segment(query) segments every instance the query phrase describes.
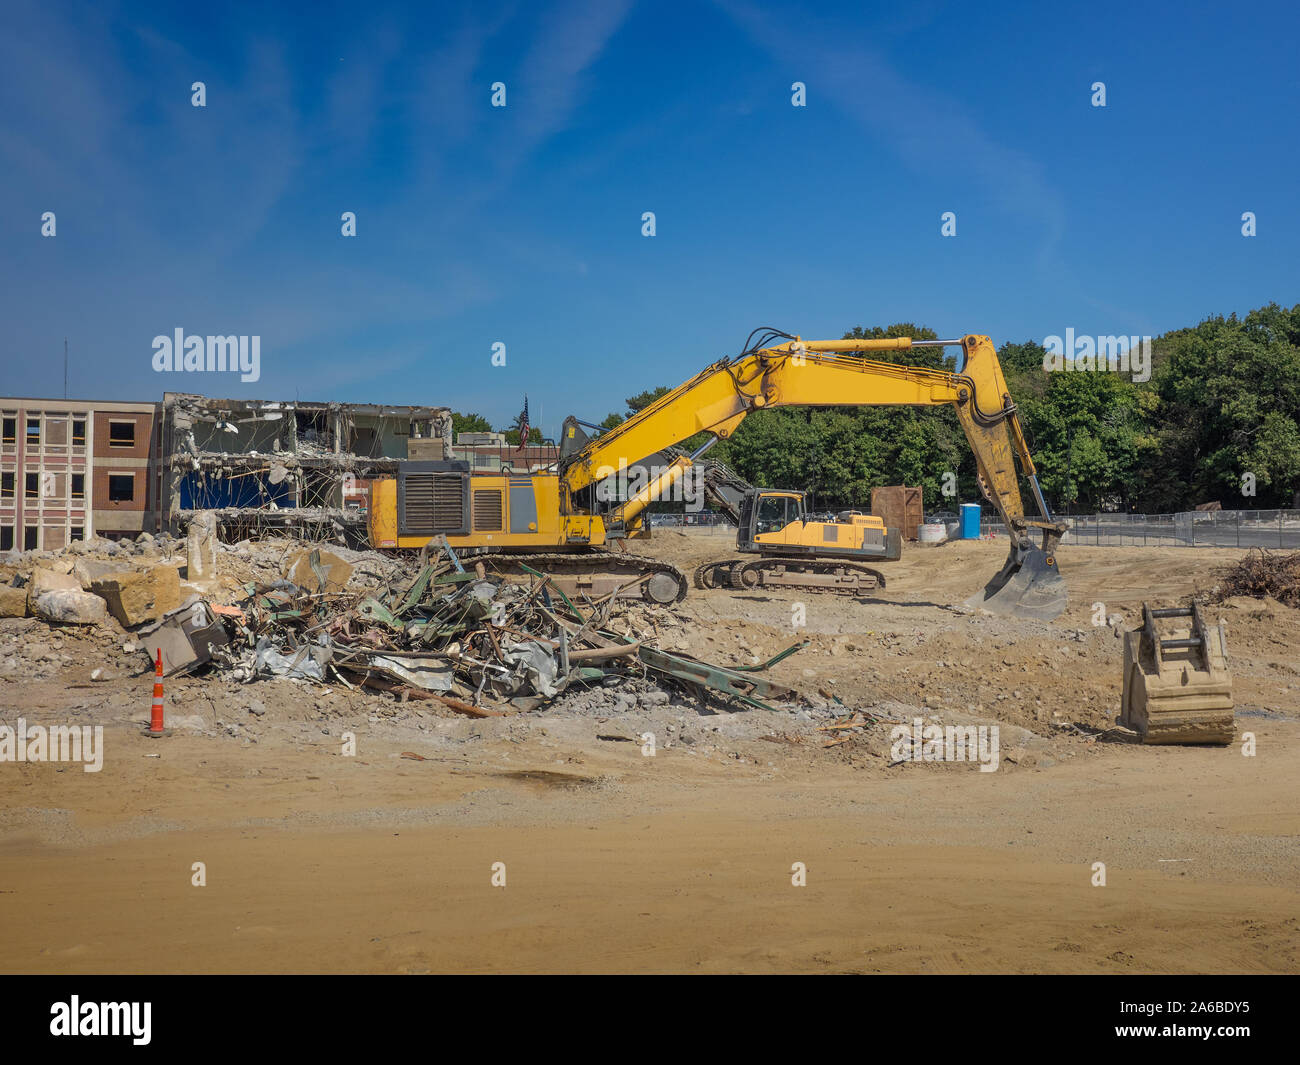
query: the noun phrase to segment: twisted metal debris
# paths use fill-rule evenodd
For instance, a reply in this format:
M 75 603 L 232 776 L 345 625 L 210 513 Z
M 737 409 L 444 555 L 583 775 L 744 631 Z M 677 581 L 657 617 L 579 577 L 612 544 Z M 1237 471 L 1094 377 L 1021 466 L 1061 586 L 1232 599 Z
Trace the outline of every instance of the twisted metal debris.
M 332 583 L 316 549 L 308 557 L 315 588 L 287 580 L 246 585 L 244 598 L 228 605 L 201 603 L 206 615 L 191 606 L 189 636 L 197 654 L 190 668 L 210 668 L 246 683 L 272 676 L 388 692 L 403 700 L 429 700 L 468 716 L 490 716 L 538 709 L 574 685 L 604 685 L 628 676 L 648 677 L 706 700 L 710 693 L 747 705 L 773 709 L 767 700 L 789 703 L 802 700 L 796 692 L 758 675 L 805 644 L 796 644 L 762 665 L 725 667 L 659 649 L 653 608 L 611 594 L 575 601 L 554 585 L 550 574 L 524 566 L 528 583 L 512 583 L 477 566 L 467 570 L 445 542 L 432 557 L 422 556 L 413 576 L 367 592 L 342 590 Z

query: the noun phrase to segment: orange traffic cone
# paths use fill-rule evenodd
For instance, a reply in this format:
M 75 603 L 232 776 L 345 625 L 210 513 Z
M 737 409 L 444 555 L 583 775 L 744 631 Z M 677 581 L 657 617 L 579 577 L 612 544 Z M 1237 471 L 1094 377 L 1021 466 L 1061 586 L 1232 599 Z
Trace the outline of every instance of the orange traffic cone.
M 167 734 L 164 725 L 163 687 L 163 668 L 160 648 L 158 648 L 155 665 L 155 681 L 154 685 L 150 727 L 146 730 L 145 735 L 155 738 L 161 737 Z

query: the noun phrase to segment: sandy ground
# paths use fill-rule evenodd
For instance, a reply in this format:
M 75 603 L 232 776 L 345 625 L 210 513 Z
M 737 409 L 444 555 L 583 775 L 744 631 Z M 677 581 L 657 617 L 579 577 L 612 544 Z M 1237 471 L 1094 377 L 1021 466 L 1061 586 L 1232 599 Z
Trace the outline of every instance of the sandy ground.
M 483 721 L 443 716 L 413 704 L 276 680 L 243 686 L 197 677 L 167 683 L 172 737 L 143 738 L 152 681 L 119 646 L 127 636 L 57 633 L 30 619 L 0 622 L 0 722 L 103 724 L 105 764 L 98 774 L 74 765 L 0 763 L 0 972 L 120 972 L 1296 972 L 1300 967 L 1300 611 L 1243 599 L 1223 604 L 1236 687 L 1238 734 L 1254 733 L 1257 755 L 1230 748 L 1146 748 L 1108 731 L 1118 710 L 1122 651 L 1112 628 L 1092 625 L 1096 604 L 1131 623 L 1142 601 L 1176 603 L 1237 554 L 1234 550 L 1064 548 L 1059 555 L 1072 607 L 1054 623 L 1017 623 L 952 609 L 1000 566 L 1004 549 L 993 542 L 910 549 L 871 599 L 805 596 L 806 626 L 795 627 L 795 595 L 693 591 L 677 612 L 646 615 L 667 644 L 720 663 L 753 664 L 804 638 L 810 645 L 770 670 L 773 678 L 814 695 L 835 714 L 858 706 L 888 717 L 999 724 L 1003 759 L 996 773 L 967 764 L 891 763 L 887 726 L 824 732 L 826 712 L 748 710 L 617 689 L 529 714 Z M 684 566 L 728 555 L 726 538 L 662 532 L 646 548 Z M 342 754 L 343 732 L 356 734 L 356 756 Z M 192 885 L 194 862 L 204 863 L 206 886 Z M 653 758 L 640 747 L 645 731 L 657 737 Z M 796 862 L 806 868 L 806 887 L 791 883 Z M 505 886 L 493 886 L 494 863 L 504 863 Z M 87 679 L 96 662 L 112 679 Z

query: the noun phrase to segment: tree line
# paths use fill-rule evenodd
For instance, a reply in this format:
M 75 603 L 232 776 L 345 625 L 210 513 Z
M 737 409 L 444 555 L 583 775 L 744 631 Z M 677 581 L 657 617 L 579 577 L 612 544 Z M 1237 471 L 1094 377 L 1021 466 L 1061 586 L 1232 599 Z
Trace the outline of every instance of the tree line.
M 1215 501 L 1227 509 L 1291 508 L 1300 489 L 1300 303 L 1288 309 L 1273 303 L 1239 316 L 1218 316 L 1153 338 L 1150 380 L 1139 382 L 1120 372 L 1049 371 L 1043 367 L 1047 351 L 1037 341 L 1005 342 L 997 351 L 1049 504 L 1058 513 L 1122 510 L 1172 513 Z M 818 509 L 868 506 L 872 487 L 899 484 L 922 486 L 928 511 L 980 500 L 974 460 L 954 412 L 950 408 L 832 407 L 756 411 L 709 453 L 755 485 L 812 491 Z M 844 338 L 938 338 L 932 330 L 911 322 L 882 327 L 854 327 Z M 874 354 L 881 361 L 952 369 L 941 348 Z M 669 390 L 665 385 L 627 398 L 627 411 L 610 413 L 602 424 L 612 428 Z M 945 497 L 941 490 L 948 472 L 956 475 L 956 495 Z

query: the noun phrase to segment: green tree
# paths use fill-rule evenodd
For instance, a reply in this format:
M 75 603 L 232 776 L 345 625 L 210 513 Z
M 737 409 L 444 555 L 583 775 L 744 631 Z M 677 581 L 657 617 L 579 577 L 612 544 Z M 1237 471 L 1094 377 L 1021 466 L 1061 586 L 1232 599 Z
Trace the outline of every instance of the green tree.
M 1017 396 L 1010 380 L 1007 384 L 1018 404 L 1043 491 L 1057 509 L 1095 511 L 1110 507 L 1128 507 L 1140 494 L 1144 474 L 1157 450 L 1156 441 L 1144 423 L 1140 388 L 1121 375 L 1108 372 L 1063 371 L 1043 374 L 1049 379 L 1042 395 L 1027 393 Z
M 1271 303 L 1243 316 L 1211 317 L 1193 328 L 1175 330 L 1154 339 L 1151 380 L 1140 383 L 1121 373 L 1044 370 L 1044 348 L 1034 340 L 1003 343 L 998 356 L 1046 494 L 1054 509 L 1096 510 L 1113 506 L 1160 512 L 1183 510 L 1214 499 L 1231 508 L 1290 507 L 1300 486 L 1300 304 L 1287 309 Z M 849 407 L 783 408 L 755 412 L 709 453 L 758 486 L 815 491 L 818 507 L 867 506 L 873 486 L 906 483 L 923 487 L 927 509 L 947 509 L 958 502 L 980 500 L 974 459 L 953 412 L 948 408 Z M 954 369 L 943 348 L 872 352 L 876 361 Z M 855 327 L 846 338 L 936 338 L 934 332 L 911 322 L 884 327 Z M 629 416 L 669 390 L 662 387 L 627 398 Z M 941 496 L 947 473 L 956 474 L 956 497 Z M 1256 496 L 1242 496 L 1243 475 L 1252 474 Z M 625 415 L 611 414 L 604 425 L 619 425 Z M 691 449 L 704 439 L 702 435 L 682 444 Z
M 492 428 L 488 420 L 480 414 L 470 413 L 452 412 L 452 425 L 454 433 L 469 432 L 493 432 Z
M 1168 333 L 1156 343 L 1159 368 L 1152 380 L 1160 402 L 1154 414 L 1158 440 L 1157 473 L 1167 488 L 1160 498 L 1186 506 L 1218 499 L 1226 508 L 1289 507 L 1300 484 L 1300 466 L 1296 449 L 1300 418 L 1300 305 L 1287 309 L 1271 303 L 1240 318 L 1235 315 L 1207 319 L 1194 328 Z M 1243 477 L 1253 474 L 1256 496 L 1242 495 Z
M 667 386 L 659 386 L 659 387 L 628 397 L 625 401 L 630 415 L 639 412 L 664 395 L 673 390 Z

